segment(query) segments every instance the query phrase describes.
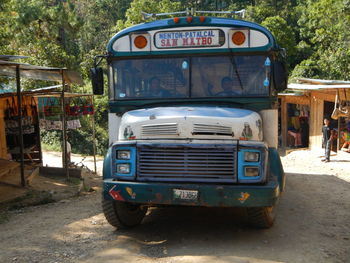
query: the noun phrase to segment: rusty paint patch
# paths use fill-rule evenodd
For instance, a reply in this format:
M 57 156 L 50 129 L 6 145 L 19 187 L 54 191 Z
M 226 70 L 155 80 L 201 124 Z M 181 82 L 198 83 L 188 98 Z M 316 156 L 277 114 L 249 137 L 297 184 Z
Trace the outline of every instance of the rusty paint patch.
M 135 199 L 136 198 L 136 194 L 137 193 L 133 192 L 132 188 L 128 187 L 124 188 L 126 189 L 126 191 L 132 199 Z
M 237 199 L 242 203 L 244 203 L 250 196 L 250 194 L 246 192 L 241 192 L 241 197 Z
M 109 193 L 112 197 L 114 200 L 121 201 L 125 201 L 125 200 L 121 194 L 120 195 L 120 190 L 116 191 L 114 190 L 116 187 L 117 186 L 113 186 L 109 191 Z

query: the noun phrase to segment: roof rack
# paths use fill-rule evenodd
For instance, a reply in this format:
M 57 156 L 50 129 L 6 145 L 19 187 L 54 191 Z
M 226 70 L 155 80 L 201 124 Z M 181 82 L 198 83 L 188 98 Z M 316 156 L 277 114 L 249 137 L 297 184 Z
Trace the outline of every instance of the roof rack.
M 246 10 L 244 9 L 237 11 L 205 11 L 203 10 L 197 11 L 193 8 L 190 9 L 188 8 L 187 7 L 185 11 L 172 12 L 164 13 L 148 13 L 140 11 L 144 20 L 151 19 L 149 18 L 154 18 L 163 16 L 176 15 L 181 15 L 192 16 L 196 14 L 223 14 L 238 15 L 242 17 L 240 18 L 244 18 Z

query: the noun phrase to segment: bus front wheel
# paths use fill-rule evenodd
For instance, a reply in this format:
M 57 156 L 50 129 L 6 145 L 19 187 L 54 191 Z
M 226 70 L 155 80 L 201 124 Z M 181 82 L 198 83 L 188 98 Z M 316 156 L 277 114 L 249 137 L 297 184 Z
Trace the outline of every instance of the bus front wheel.
M 103 198 L 102 203 L 103 212 L 108 222 L 113 226 L 119 229 L 126 228 L 130 228 L 139 225 L 142 221 L 147 211 L 147 207 L 142 206 L 137 204 L 132 204 L 127 202 L 123 202 L 110 200 L 104 200 Z
M 247 208 L 247 212 L 248 218 L 250 222 L 254 227 L 261 228 L 269 228 L 273 225 L 275 218 L 275 206 L 271 206 L 273 207 L 257 207 Z

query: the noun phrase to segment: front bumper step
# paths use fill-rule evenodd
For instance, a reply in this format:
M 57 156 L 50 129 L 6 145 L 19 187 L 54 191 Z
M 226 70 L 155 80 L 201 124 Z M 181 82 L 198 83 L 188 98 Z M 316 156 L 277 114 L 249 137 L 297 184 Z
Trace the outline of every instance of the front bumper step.
M 213 207 L 266 207 L 273 206 L 278 200 L 280 193 L 278 182 L 270 182 L 264 185 L 228 185 L 206 184 L 190 184 L 147 182 L 114 181 L 113 179 L 104 179 L 104 186 L 103 195 L 106 200 L 113 200 L 150 205 L 179 205 Z M 182 199 L 174 193 L 179 190 L 190 190 L 187 192 L 197 192 L 196 198 L 191 200 Z

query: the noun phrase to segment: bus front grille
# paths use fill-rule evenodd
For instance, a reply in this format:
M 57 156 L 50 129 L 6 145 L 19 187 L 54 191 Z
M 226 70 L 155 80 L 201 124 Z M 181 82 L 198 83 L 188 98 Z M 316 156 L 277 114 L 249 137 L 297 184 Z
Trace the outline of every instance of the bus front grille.
M 140 145 L 138 149 L 137 174 L 138 181 L 148 181 L 201 182 L 212 182 L 229 183 L 236 182 L 236 148 L 229 146 L 194 146 L 182 145 L 162 146 L 161 147 Z

